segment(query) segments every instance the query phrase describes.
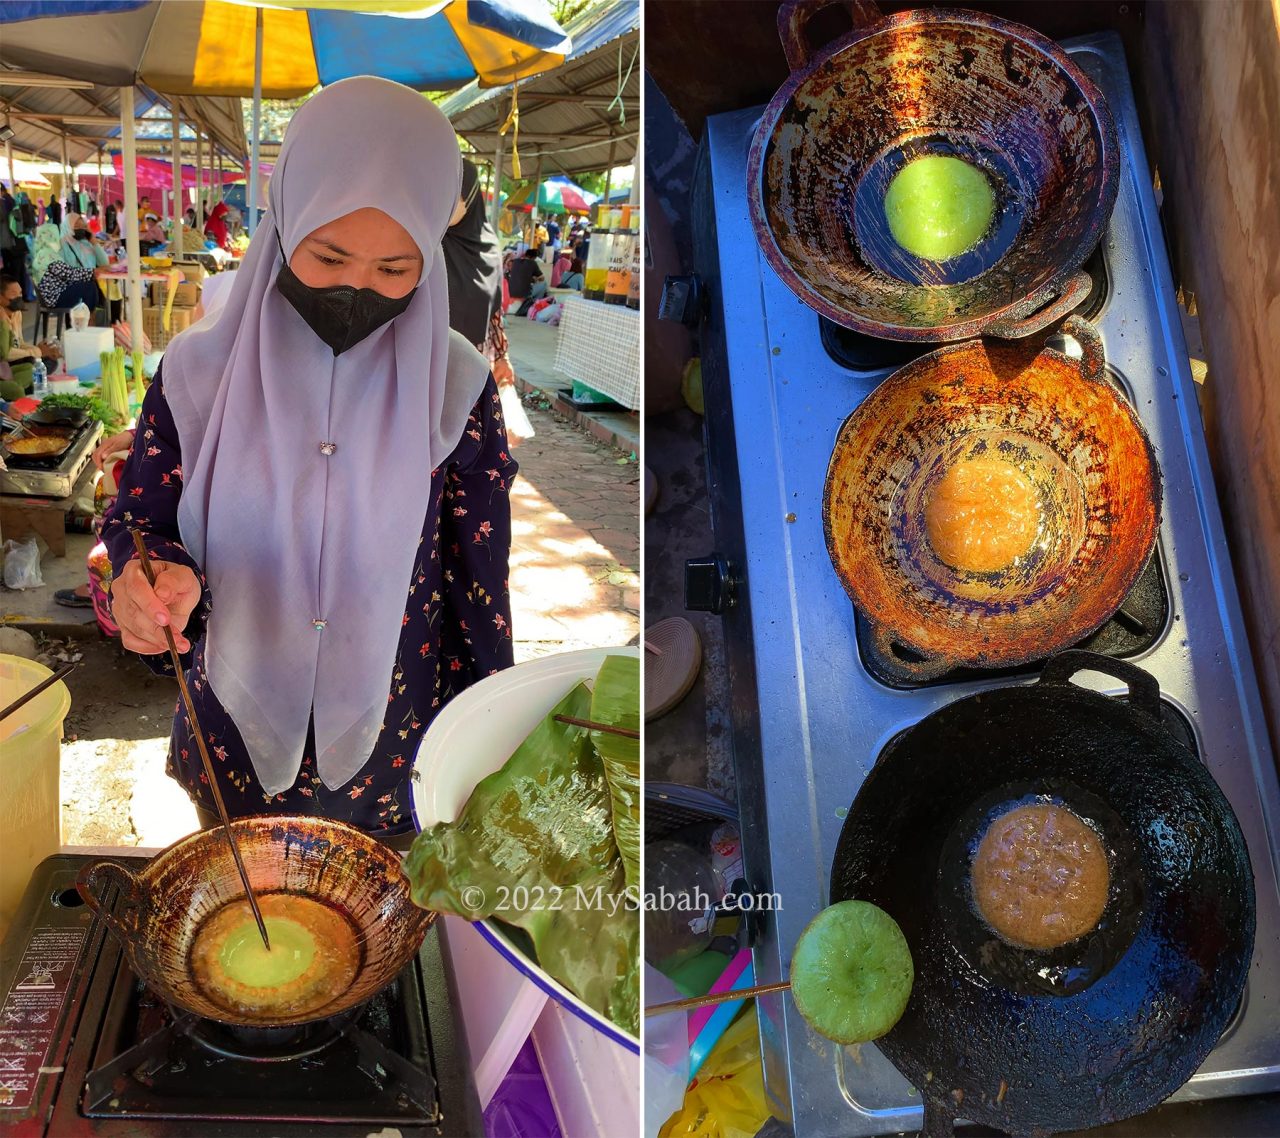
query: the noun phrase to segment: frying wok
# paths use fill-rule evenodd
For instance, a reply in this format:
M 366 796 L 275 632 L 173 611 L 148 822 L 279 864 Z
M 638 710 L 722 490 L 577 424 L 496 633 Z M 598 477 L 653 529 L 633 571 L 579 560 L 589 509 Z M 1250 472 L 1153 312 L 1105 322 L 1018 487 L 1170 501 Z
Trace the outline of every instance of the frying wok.
M 193 942 L 203 923 L 224 905 L 245 895 L 225 834 L 220 827 L 186 837 L 155 856 L 137 875 L 109 860 L 85 866 L 75 882 L 79 893 L 122 941 L 132 968 L 140 980 L 170 1003 L 202 1017 L 234 1026 L 279 1027 L 325 1019 L 367 1000 L 394 979 L 419 948 L 435 914 L 414 906 L 398 855 L 363 832 L 347 824 L 319 818 L 288 816 L 259 816 L 232 822 L 254 893 L 289 892 L 322 901 L 346 916 L 357 929 L 362 958 L 353 984 L 331 1003 L 308 1012 L 292 1014 L 231 1012 L 205 995 L 193 976 L 189 958 Z M 104 892 L 109 885 L 118 888 L 120 900 L 110 907 Z
M 1136 415 L 1107 379 L 1101 341 L 1092 324 L 1073 315 L 1062 326 L 1083 348 L 1083 360 L 1023 342 L 974 341 L 942 347 L 895 372 L 851 413 L 839 432 L 826 479 L 823 513 L 828 553 L 845 589 L 868 620 L 879 650 L 904 672 L 922 681 L 962 665 L 984 668 L 1014 666 L 1043 658 L 1085 639 L 1116 612 L 1148 561 L 1156 541 L 1161 491 L 1155 453 Z M 1043 512 L 1035 542 L 1026 555 L 996 572 L 959 569 L 945 563 L 932 547 L 924 519 L 934 487 L 954 464 L 977 458 L 998 459 L 1017 468 L 1034 486 Z
M 754 136 L 748 167 L 748 196 L 755 232 L 768 262 L 799 299 L 833 322 L 872 336 L 905 341 L 955 341 L 983 334 L 1015 339 L 1047 327 L 1077 305 L 1090 289 L 1088 275 L 1079 271 L 1104 232 L 1118 191 L 1119 153 L 1116 129 L 1099 91 L 1059 46 L 1029 28 L 985 14 L 951 9 L 908 11 L 884 18 L 869 0 L 845 2 L 856 30 L 820 50 L 812 51 L 804 34 L 811 16 L 834 0 L 785 0 L 777 21 L 792 74 L 767 107 Z M 996 197 L 996 213 L 987 233 L 972 249 L 946 261 L 928 261 L 909 254 L 891 236 L 884 213 L 884 194 L 895 175 L 914 158 L 935 154 L 960 158 L 984 171 Z
M 1037 684 L 991 690 L 942 707 L 890 743 L 865 781 L 844 823 L 831 870 L 831 902 L 857 898 L 879 905 L 898 921 L 913 953 L 916 981 L 903 1018 L 877 1045 L 925 1097 L 925 1134 L 950 1135 L 957 1116 L 1019 1135 L 1086 1128 L 1133 1116 L 1156 1106 L 1191 1076 L 1213 1048 L 1236 1008 L 1247 976 L 1255 931 L 1254 880 L 1243 836 L 1229 804 L 1204 766 L 1160 725 L 1157 681 L 1131 664 L 1073 650 L 1050 660 Z M 1111 870 L 1111 889 L 1101 921 L 1092 932 L 1052 952 L 1017 948 L 998 937 L 976 915 L 969 887 L 970 863 L 990 819 L 1033 799 L 1064 804 L 1102 834 Z M 1084 668 L 1104 673 L 1128 684 L 1128 704 L 1069 683 Z

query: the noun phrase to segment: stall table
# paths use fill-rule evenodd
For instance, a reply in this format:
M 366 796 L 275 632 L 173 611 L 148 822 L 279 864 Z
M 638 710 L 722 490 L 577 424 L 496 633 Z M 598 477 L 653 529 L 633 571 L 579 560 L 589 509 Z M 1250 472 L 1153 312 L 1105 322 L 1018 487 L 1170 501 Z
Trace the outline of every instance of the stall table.
M 610 397 L 629 410 L 639 410 L 641 396 L 640 383 L 640 313 L 623 305 L 612 305 L 579 297 L 568 297 L 563 304 L 564 311 L 560 319 L 555 367 L 557 371 Z

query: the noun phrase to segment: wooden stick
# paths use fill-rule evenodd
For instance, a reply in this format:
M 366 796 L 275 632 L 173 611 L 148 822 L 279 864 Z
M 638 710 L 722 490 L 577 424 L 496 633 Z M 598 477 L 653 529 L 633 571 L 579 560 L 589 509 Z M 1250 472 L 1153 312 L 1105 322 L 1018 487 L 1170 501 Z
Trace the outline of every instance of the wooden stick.
M 72 662 L 67 664 L 14 701 L 0 712 L 0 721 L 19 709 L 46 689 L 66 676 L 77 667 L 76 663 Z
M 554 721 L 587 728 L 634 739 L 640 739 L 639 731 L 628 729 L 563 715 L 556 715 Z
M 165 624 L 163 628 L 183 701 L 186 708 L 192 733 L 195 737 L 203 765 L 232 854 L 265 947 L 270 952 L 270 942 L 263 918 L 248 877 L 236 839 L 230 827 L 230 822 L 185 678 L 180 656 L 170 626 Z M 155 574 L 141 531 L 135 529 L 131 532 L 144 573 L 153 590 L 155 586 Z
M 752 998 L 789 989 L 791 985 L 789 980 L 730 990 L 653 1005 L 645 1008 L 645 1016 L 647 1017 L 683 1010 L 693 1010 L 701 1007 Z

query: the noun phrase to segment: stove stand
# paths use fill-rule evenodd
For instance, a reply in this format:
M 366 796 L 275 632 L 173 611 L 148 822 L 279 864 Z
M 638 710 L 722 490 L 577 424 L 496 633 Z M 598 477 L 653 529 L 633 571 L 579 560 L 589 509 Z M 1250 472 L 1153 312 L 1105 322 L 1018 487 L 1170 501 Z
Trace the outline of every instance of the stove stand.
M 722 610 L 732 691 L 733 741 L 748 879 L 754 891 L 780 894 L 784 908 L 764 924 L 753 962 L 760 983 L 784 979 L 799 932 L 828 900 L 829 871 L 844 815 L 880 751 L 894 735 L 948 703 L 990 687 L 1032 679 L 1028 674 L 954 673 L 940 683 L 909 689 L 888 686 L 858 648 L 857 619 L 826 553 L 820 508 L 827 464 L 842 420 L 888 375 L 923 346 L 877 344 L 821 322 L 771 271 L 759 251 L 746 200 L 746 157 L 761 107 L 709 118 L 694 193 L 695 257 L 711 299 L 702 337 L 711 508 L 719 555 L 715 606 Z M 1101 87 L 1117 125 L 1122 153 L 1119 196 L 1095 266 L 1103 269 L 1089 309 L 1104 342 L 1110 376 L 1129 396 L 1156 449 L 1164 490 L 1154 586 L 1135 615 L 1145 633 L 1119 625 L 1113 649 L 1158 678 L 1170 723 L 1178 723 L 1232 804 L 1246 839 L 1257 884 L 1257 930 L 1253 967 L 1241 1011 L 1202 1067 L 1173 1099 L 1200 1100 L 1280 1090 L 1280 844 L 1280 797 L 1227 548 L 1122 47 L 1118 37 L 1104 33 L 1067 42 L 1074 59 Z M 852 1138 L 918 1129 L 921 1119 L 920 1097 L 873 1045 L 842 1049 L 812 1034 L 785 995 L 757 1000 L 766 1082 L 778 1116 L 792 1121 L 797 1138 Z M 1112 679 L 1085 672 L 1074 681 L 1115 696 L 1124 690 Z

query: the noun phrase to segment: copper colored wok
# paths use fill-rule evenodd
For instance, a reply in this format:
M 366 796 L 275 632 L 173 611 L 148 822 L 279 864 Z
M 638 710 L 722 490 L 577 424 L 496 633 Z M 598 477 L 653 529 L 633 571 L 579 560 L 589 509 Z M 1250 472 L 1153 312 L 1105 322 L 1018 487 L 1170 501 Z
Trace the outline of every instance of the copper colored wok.
M 829 555 L 845 589 L 871 624 L 877 646 L 919 680 L 962 666 L 992 668 L 1025 664 L 1070 647 L 1100 627 L 1118 609 L 1154 550 L 1162 491 L 1154 451 L 1135 413 L 1107 379 L 1101 342 L 1091 323 L 1073 315 L 1062 328 L 1083 346 L 1081 362 L 1048 348 L 981 340 L 943 347 L 903 367 L 874 391 L 841 426 L 829 466 L 824 495 L 824 526 Z M 1015 466 L 1034 483 L 1044 514 L 1032 551 L 1013 564 L 995 572 L 963 571 L 944 563 L 929 544 L 924 510 L 937 483 L 954 463 L 974 457 L 999 458 Z M 925 658 L 914 664 L 896 646 Z
M 398 855 L 365 833 L 347 824 L 319 818 L 291 816 L 262 816 L 237 820 L 232 823 L 255 894 L 289 892 L 320 900 L 347 916 L 358 932 L 363 958 L 351 987 L 328 1004 L 306 1013 L 249 1015 L 230 1011 L 208 997 L 195 982 L 189 961 L 192 944 L 202 924 L 226 903 L 244 898 L 244 890 L 221 827 L 188 836 L 158 854 L 137 875 L 112 861 L 95 862 L 80 872 L 75 887 L 123 942 L 130 964 L 139 979 L 168 1002 L 205 1018 L 237 1026 L 278 1027 L 324 1019 L 366 1001 L 391 982 L 416 953 L 435 914 L 413 905 Z M 116 886 L 120 898 L 112 907 L 103 893 L 107 886 Z
M 984 14 L 945 8 L 905 12 L 884 18 L 868 0 L 845 0 L 855 30 L 816 52 L 805 40 L 808 20 L 834 0 L 784 0 L 777 18 L 792 75 L 770 102 L 755 133 L 748 164 L 748 198 L 756 235 L 771 267 L 802 301 L 837 324 L 877 337 L 910 341 L 956 341 L 983 334 L 1015 339 L 1045 328 L 1076 307 L 1089 289 L 1088 275 L 1079 271 L 1104 233 L 1118 190 L 1119 156 L 1117 132 L 1099 90 L 1056 44 L 1027 27 Z M 960 157 L 984 170 L 996 191 L 997 214 L 987 234 L 973 249 L 943 262 L 916 258 L 892 240 L 884 215 L 883 196 L 897 170 L 915 157 L 933 153 Z

